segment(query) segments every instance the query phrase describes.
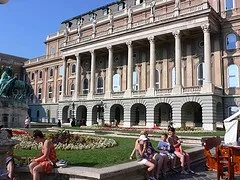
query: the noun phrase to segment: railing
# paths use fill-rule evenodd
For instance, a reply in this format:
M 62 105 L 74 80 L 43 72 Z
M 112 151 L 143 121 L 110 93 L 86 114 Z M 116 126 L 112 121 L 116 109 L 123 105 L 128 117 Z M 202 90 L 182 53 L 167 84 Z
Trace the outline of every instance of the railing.
M 25 64 L 30 64 L 38 62 L 45 61 L 49 59 L 58 58 L 61 56 L 61 52 L 59 53 L 57 53 L 50 55 L 47 56 L 45 55 L 38 57 L 28 60 Z
M 104 93 L 95 93 L 94 96 L 95 99 L 103 99 L 104 97 Z
M 206 2 L 203 0 L 201 4 L 200 4 L 181 9 L 180 11 L 180 15 L 190 14 L 194 12 L 201 11 L 209 8 L 208 2 Z M 171 18 L 174 18 L 174 11 L 170 11 L 172 12 L 167 12 L 166 14 L 156 15 L 155 18 L 155 22 L 161 21 L 168 20 Z M 79 43 L 91 40 L 94 38 L 90 35 L 82 37 L 79 41 L 75 40 L 67 42 L 68 43 L 64 46 L 70 46 Z M 137 22 L 133 22 L 132 25 L 132 29 L 137 28 L 135 27 L 143 26 L 150 23 L 150 19 L 149 17 L 147 18 Z M 150 9 L 150 5 L 145 3 L 143 3 L 132 7 L 134 13 L 146 7 Z M 127 23 L 122 26 L 118 27 L 113 27 L 113 33 L 125 31 L 127 28 Z M 108 30 L 103 30 L 105 31 L 101 31 L 97 32 L 95 37 L 103 37 L 108 35 Z M 127 12 L 126 10 L 122 10 L 122 11 L 113 13 L 113 17 L 123 15 L 127 16 Z M 174 0 L 156 0 L 157 5 L 166 3 L 167 2 L 174 2 Z M 104 21 L 108 21 L 108 16 L 104 16 L 97 18 L 97 22 Z M 48 36 L 48 38 L 54 37 L 58 35 L 63 35 L 59 32 Z M 84 25 L 83 29 L 92 23 L 90 22 L 86 22 L 88 23 L 84 23 Z M 172 7 L 169 9 L 174 9 L 174 4 L 167 7 Z M 71 30 L 74 31 L 78 27 L 75 27 Z
M 155 91 L 156 95 L 170 94 L 171 94 L 172 90 L 172 88 L 168 88 L 164 89 L 156 89 Z
M 80 94 L 79 97 L 81 99 L 87 99 L 87 94 Z
M 190 87 L 183 87 L 183 93 L 200 93 L 201 89 L 201 86 L 194 86 Z
M 112 93 L 112 97 L 115 98 L 123 97 L 124 93 L 123 91 L 119 92 L 114 92 Z
M 146 90 L 141 90 L 137 91 L 132 91 L 132 94 L 134 97 L 139 96 L 145 96 L 146 92 Z
M 216 87 L 215 85 L 214 90 L 214 94 L 221 95 L 223 94 L 223 89 L 219 87 Z

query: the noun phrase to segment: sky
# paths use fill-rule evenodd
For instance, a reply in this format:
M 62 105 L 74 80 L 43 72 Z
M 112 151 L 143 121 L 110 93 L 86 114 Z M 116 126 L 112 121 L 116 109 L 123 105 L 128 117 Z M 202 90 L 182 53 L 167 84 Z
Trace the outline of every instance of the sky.
M 47 35 L 52 34 L 58 31 L 61 23 L 63 21 L 91 10 L 105 5 L 117 0 L 9 0 L 8 4 L 0 4 L 0 53 L 9 54 L 26 58 L 33 58 L 38 57 L 44 55 L 46 51 L 46 47 L 44 43 L 46 39 Z

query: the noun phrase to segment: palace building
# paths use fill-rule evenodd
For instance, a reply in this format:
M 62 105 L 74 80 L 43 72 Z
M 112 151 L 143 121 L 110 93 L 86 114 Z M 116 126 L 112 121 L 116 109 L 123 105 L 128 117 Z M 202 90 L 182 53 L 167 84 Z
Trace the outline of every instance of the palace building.
M 240 33 L 240 0 L 121 0 L 76 16 L 63 21 L 56 33 L 48 35 L 45 42 L 46 46 L 46 55 L 26 61 L 24 65 L 28 79 L 34 90 L 35 94 L 29 103 L 31 120 L 36 121 L 49 121 L 60 120 L 64 123 L 69 123 L 73 118 L 78 123 L 90 126 L 96 124 L 116 122 L 124 127 L 139 126 L 143 127 L 166 126 L 167 122 L 173 120 L 175 127 L 190 126 L 201 127 L 206 130 L 214 130 L 227 117 L 239 109 L 240 97 L 239 85 L 240 45 L 239 37 Z

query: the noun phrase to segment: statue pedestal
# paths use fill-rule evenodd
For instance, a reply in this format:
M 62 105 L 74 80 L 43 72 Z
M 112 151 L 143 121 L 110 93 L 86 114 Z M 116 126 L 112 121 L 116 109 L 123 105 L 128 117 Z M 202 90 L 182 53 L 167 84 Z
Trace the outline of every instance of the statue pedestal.
M 17 140 L 12 139 L 8 139 L 2 138 L 5 136 L 6 138 L 6 133 L 8 133 L 4 130 L 1 130 L 0 133 L 0 179 L 3 180 L 8 179 L 8 173 L 6 169 L 6 153 L 13 148 L 13 146 L 19 143 L 19 141 Z

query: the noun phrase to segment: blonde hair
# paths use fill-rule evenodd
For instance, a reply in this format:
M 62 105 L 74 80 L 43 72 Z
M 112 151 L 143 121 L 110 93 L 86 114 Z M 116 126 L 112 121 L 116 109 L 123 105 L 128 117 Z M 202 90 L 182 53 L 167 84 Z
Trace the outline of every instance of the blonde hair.
M 148 135 L 147 131 L 146 130 L 142 130 L 140 133 L 140 135 Z

